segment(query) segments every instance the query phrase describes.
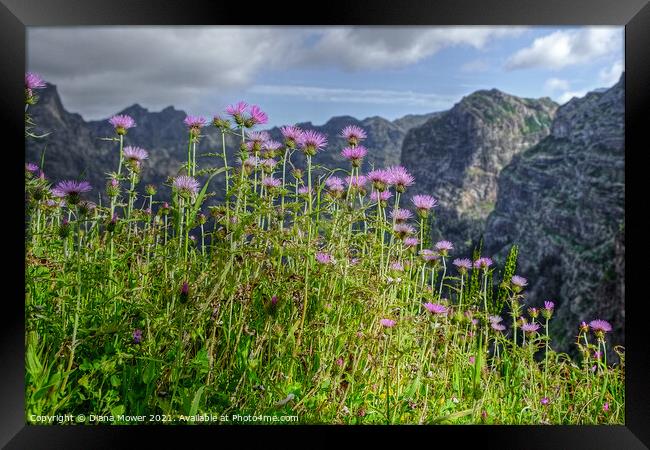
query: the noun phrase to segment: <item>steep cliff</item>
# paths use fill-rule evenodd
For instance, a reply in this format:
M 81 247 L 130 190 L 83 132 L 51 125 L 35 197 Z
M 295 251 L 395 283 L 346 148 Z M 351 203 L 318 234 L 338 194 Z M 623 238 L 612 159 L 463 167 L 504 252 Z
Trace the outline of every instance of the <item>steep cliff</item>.
M 512 162 L 504 168 L 499 179 L 496 206 L 487 221 L 485 234 L 487 251 L 502 259 L 513 243 L 519 245 L 521 258 L 517 272 L 530 280 L 527 296 L 528 303 L 538 305 L 547 298 L 556 302 L 557 312 L 552 324 L 554 343 L 564 350 L 570 349 L 580 321 L 598 318 L 610 321 L 614 327 L 613 339 L 616 344 L 624 344 L 624 275 L 625 265 L 624 216 L 625 210 L 624 87 L 622 78 L 615 86 L 603 92 L 592 92 L 581 98 L 575 98 L 558 109 L 549 135 L 536 145 L 513 158 Z
M 478 91 L 464 98 L 449 111 L 439 114 L 422 125 L 411 130 L 404 140 L 401 162 L 415 176 L 417 184 L 411 189 L 413 193 L 429 193 L 439 200 L 440 206 L 435 210 L 436 218 L 433 231 L 433 239 L 445 238 L 455 243 L 456 249 L 455 254 L 468 255 L 481 238 L 487 217 L 493 210 L 497 196 L 497 180 L 502 169 L 509 164 L 513 157 L 534 145 L 549 134 L 551 124 L 557 105 L 548 98 L 534 100 L 516 97 L 494 89 L 487 91 Z

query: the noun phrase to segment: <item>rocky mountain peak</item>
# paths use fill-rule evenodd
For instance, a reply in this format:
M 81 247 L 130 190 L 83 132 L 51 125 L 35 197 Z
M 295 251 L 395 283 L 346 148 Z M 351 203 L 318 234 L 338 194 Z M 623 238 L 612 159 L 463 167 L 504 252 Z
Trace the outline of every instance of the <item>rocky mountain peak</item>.
M 520 259 L 518 273 L 532 281 L 526 292 L 528 305 L 535 306 L 548 299 L 554 299 L 558 308 L 552 324 L 552 335 L 568 337 L 555 343 L 562 351 L 575 350 L 569 337 L 574 336 L 578 322 L 598 318 L 610 321 L 614 325 L 613 340 L 618 344 L 624 344 L 624 214 L 625 196 L 624 119 L 624 85 L 622 77 L 617 84 L 603 92 L 591 92 L 581 98 L 575 98 L 558 108 L 549 136 L 517 156 L 503 170 L 499 179 L 496 206 L 487 221 L 485 232 L 487 251 L 502 261 L 513 243 L 519 246 Z
M 38 101 L 37 105 L 33 106 L 30 106 L 29 113 L 38 115 L 39 116 L 47 115 L 52 117 L 50 119 L 62 124 L 65 116 L 69 114 L 63 107 L 58 90 L 56 85 L 50 83 L 46 83 L 46 87 L 37 91 Z
M 624 117 L 624 73 L 617 83 L 609 89 L 590 92 L 581 98 L 574 98 L 560 108 L 551 130 L 553 137 L 566 139 L 577 144 L 587 144 L 591 142 L 600 141 L 609 146 L 617 147 L 622 145 L 620 129 L 623 125 Z
M 150 112 L 149 111 L 148 109 L 143 107 L 140 104 L 136 103 L 132 105 L 119 112 L 118 114 L 124 114 L 129 115 L 134 118 L 143 116 L 144 115 Z
M 494 89 L 478 91 L 463 98 L 450 110 L 439 114 L 407 133 L 402 150 L 401 163 L 413 173 L 417 181 L 413 193 L 428 193 L 439 199 L 440 205 L 436 214 L 439 225 L 434 225 L 434 238 L 449 239 L 456 243 L 458 252 L 464 255 L 480 239 L 485 220 L 494 207 L 497 191 L 497 179 L 502 168 L 509 164 L 514 156 L 535 144 L 550 132 L 550 125 L 558 105 L 545 99 L 536 100 L 520 98 Z

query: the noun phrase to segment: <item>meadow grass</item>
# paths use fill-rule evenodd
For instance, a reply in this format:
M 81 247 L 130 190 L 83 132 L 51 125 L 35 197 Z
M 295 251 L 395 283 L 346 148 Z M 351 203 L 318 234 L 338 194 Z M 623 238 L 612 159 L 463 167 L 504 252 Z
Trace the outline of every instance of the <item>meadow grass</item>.
M 276 143 L 251 129 L 267 121 L 263 113 L 242 103 L 227 108 L 232 121 L 218 117 L 212 123 L 223 132 L 223 147 L 197 159 L 196 150 L 206 119 L 188 116 L 187 161 L 177 174 L 171 174 L 172 198 L 157 198 L 155 186 L 139 187 L 140 172 L 146 169 L 146 155 L 125 151 L 133 119 L 113 118 L 115 151 L 121 155 L 118 171 L 110 174 L 99 205 L 86 200 L 86 185 L 51 183 L 36 164 L 26 166 L 26 416 L 78 413 L 115 416 L 117 424 L 121 415 L 153 415 L 161 421 L 179 423 L 178 415 L 297 415 L 299 424 L 624 424 L 624 351 L 608 342 L 607 326 L 597 322 L 576 324 L 576 343 L 583 357 L 578 361 L 555 351 L 547 328 L 555 306 L 551 303 L 526 310 L 525 279 L 515 276 L 517 250 L 514 245 L 502 269 L 476 251 L 471 260 L 451 259 L 453 243 L 430 243 L 428 229 L 434 219 L 435 201 L 431 197 L 410 200 L 418 187 L 403 168 L 380 169 L 364 178 L 359 169 L 363 130 L 346 127 L 350 169 L 335 171 L 312 164 L 311 157 L 319 151 L 327 151 L 325 137 L 291 127 L 284 128 L 285 143 Z M 240 162 L 226 161 L 225 138 L 230 133 L 241 139 Z M 211 191 L 225 189 L 225 202 L 206 207 Z M 216 186 L 212 177 L 225 171 L 225 185 Z M 37 103 L 33 92 L 26 90 L 28 107 Z M 42 139 L 29 132 L 33 124 L 27 114 L 29 139 Z M 293 165 L 302 157 L 306 171 Z M 412 207 L 416 214 L 394 212 Z M 607 353 L 617 355 L 616 361 L 606 361 Z

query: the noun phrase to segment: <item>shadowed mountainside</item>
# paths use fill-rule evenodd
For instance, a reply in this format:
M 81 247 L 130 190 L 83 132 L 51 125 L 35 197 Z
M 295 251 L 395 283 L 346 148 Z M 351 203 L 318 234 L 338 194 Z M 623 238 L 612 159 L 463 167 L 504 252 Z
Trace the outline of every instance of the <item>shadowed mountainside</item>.
M 494 210 L 487 220 L 485 239 L 487 252 L 503 258 L 513 243 L 520 246 L 519 273 L 531 280 L 526 294 L 530 303 L 538 305 L 545 300 L 554 300 L 557 306 L 556 319 L 552 323 L 552 335 L 567 339 L 558 343 L 564 350 L 571 347 L 571 337 L 576 335 L 579 322 L 599 318 L 609 321 L 614 327 L 613 342 L 624 345 L 624 287 L 625 251 L 624 228 L 625 200 L 624 101 L 624 77 L 616 85 L 604 91 L 588 93 L 584 98 L 575 98 L 559 108 L 551 127 L 551 133 L 536 145 L 515 156 L 499 177 L 498 196 Z

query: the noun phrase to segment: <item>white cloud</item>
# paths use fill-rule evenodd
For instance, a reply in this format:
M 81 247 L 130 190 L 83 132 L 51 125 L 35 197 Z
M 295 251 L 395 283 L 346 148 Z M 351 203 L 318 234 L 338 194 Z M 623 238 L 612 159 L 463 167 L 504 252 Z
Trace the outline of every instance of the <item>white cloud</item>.
M 567 102 L 573 98 L 573 97 L 577 97 L 578 98 L 583 97 L 587 94 L 588 90 L 583 90 L 581 91 L 569 91 L 565 92 L 558 97 L 557 98 L 558 103 L 563 104 Z
M 508 70 L 532 68 L 560 69 L 572 65 L 592 62 L 597 58 L 622 52 L 623 48 L 622 36 L 623 38 L 622 28 L 602 27 L 590 27 L 581 30 L 557 31 L 545 36 L 535 39 L 531 46 L 518 51 L 507 60 L 505 66 Z
M 134 103 L 156 110 L 172 105 L 193 113 L 202 113 L 216 102 L 236 100 L 232 96 L 255 83 L 260 75 L 294 69 L 315 68 L 366 70 L 401 67 L 416 63 L 446 47 L 461 46 L 483 49 L 490 41 L 520 34 L 524 29 L 520 27 L 245 27 L 228 26 L 193 27 L 112 26 L 102 27 L 28 28 L 28 69 L 43 74 L 47 81 L 57 84 L 66 108 L 93 119 L 103 118 Z
M 615 61 L 611 67 L 607 68 L 603 68 L 599 73 L 599 79 L 602 84 L 608 87 L 613 85 L 618 82 L 622 73 L 624 69 L 622 61 Z
M 470 26 L 468 27 L 412 27 L 406 28 L 384 27 L 351 27 L 326 29 L 321 38 L 313 47 L 313 52 L 305 59 L 322 63 L 339 65 L 350 70 L 385 68 L 395 68 L 419 62 L 446 47 L 465 46 L 482 49 L 492 40 L 500 38 L 518 36 L 526 30 L 522 27 L 496 27 Z
M 434 109 L 448 107 L 457 100 L 458 96 L 445 95 L 407 91 L 372 89 L 358 89 L 336 88 L 294 85 L 254 85 L 247 91 L 256 94 L 282 96 L 301 97 L 307 100 L 319 102 L 352 103 L 383 104 L 398 104 L 402 106 L 426 107 Z
M 545 81 L 544 89 L 548 92 L 553 92 L 563 90 L 569 90 L 569 81 L 557 78 L 550 78 Z

